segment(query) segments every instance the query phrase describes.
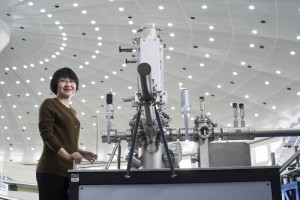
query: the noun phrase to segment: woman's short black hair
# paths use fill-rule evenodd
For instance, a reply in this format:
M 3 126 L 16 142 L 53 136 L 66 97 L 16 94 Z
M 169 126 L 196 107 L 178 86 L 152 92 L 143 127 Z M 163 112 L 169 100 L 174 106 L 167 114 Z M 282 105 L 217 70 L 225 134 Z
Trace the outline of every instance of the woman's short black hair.
M 58 82 L 59 78 L 63 77 L 64 78 L 68 78 L 74 80 L 76 83 L 76 91 L 79 90 L 79 81 L 77 76 L 73 70 L 67 67 L 63 67 L 65 68 L 58 69 L 53 75 L 50 84 L 50 88 L 52 92 L 56 95 L 57 95 L 57 90 Z

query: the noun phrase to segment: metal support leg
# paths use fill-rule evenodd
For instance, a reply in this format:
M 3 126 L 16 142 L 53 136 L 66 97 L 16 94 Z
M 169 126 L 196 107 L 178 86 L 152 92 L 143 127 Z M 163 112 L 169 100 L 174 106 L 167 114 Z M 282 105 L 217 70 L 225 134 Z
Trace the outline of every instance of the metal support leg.
M 118 154 L 117 161 L 118 165 L 117 163 L 117 168 L 120 169 L 121 161 L 121 143 L 119 143 Z
M 141 105 L 138 110 L 135 124 L 134 128 L 133 137 L 131 142 L 131 146 L 128 159 L 127 168 L 125 178 L 128 179 L 130 178 L 130 171 L 133 155 L 136 139 L 137 134 L 140 120 L 141 110 Z
M 159 114 L 157 110 L 155 105 L 154 104 L 155 113 L 158 125 L 160 131 L 161 137 L 163 141 L 164 145 L 168 160 L 170 168 L 170 169 L 172 173 L 171 177 L 174 178 L 177 176 L 175 173 L 173 165 L 170 154 L 170 151 L 169 151 L 167 143 L 163 129 L 160 119 Z

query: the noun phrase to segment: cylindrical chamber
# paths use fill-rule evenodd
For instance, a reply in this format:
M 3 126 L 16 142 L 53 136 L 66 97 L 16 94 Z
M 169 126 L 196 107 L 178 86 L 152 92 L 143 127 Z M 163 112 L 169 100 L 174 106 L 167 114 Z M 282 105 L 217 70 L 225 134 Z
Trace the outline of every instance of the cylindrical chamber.
M 142 26 L 142 31 L 143 29 L 142 33 L 144 34 L 142 34 L 143 36 L 141 37 L 146 38 L 157 38 L 158 36 L 157 29 L 156 25 L 152 23 L 147 23 L 149 24 L 144 24 L 146 25 Z
M 141 153 L 140 160 L 142 161 L 142 165 L 141 168 L 146 169 L 152 169 L 165 168 L 165 165 L 162 159 L 162 158 L 164 151 L 163 144 L 160 144 L 156 151 L 155 152 L 151 152 L 147 151 L 147 149 L 146 145 L 142 146 L 139 150 L 139 153 Z

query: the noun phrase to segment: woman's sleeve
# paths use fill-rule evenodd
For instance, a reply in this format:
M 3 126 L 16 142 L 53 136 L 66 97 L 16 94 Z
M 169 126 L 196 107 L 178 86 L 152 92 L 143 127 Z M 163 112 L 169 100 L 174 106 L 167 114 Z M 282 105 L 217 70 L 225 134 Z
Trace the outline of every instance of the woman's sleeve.
M 43 141 L 49 148 L 55 152 L 58 152 L 59 149 L 63 147 L 57 138 L 54 133 L 54 129 L 55 113 L 53 105 L 50 99 L 46 99 L 41 105 L 39 111 L 39 124 L 38 122 L 39 130 L 40 134 Z

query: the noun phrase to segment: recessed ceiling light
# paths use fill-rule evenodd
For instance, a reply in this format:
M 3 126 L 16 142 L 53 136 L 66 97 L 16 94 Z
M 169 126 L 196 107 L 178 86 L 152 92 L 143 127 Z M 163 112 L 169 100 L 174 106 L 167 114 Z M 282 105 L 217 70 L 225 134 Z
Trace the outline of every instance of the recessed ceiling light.
M 56 58 L 56 55 L 53 55 L 50 57 L 55 58 Z
M 98 40 L 102 40 L 102 37 L 98 36 L 100 37 L 97 37 Z
M 101 52 L 99 50 L 95 50 L 95 53 L 98 54 Z
M 122 65 L 122 67 L 126 67 L 127 66 L 124 62 Z
M 253 35 L 254 34 L 257 34 L 259 32 L 256 30 L 252 30 Z
M 39 64 L 43 65 L 41 64 L 45 63 L 43 61 L 39 61 Z
M 9 92 L 7 95 L 8 97 L 12 95 L 10 94 Z
M 36 93 L 40 96 L 42 95 L 42 92 L 40 92 Z
M 281 71 L 279 70 L 276 71 L 277 74 L 281 74 Z
M 102 43 L 100 42 L 99 41 L 98 46 L 102 46 Z
M 265 81 L 265 85 L 269 85 L 270 84 L 269 81 Z
M 209 25 L 209 29 L 212 30 L 214 29 L 214 26 L 211 25 L 210 27 Z
M 213 38 L 209 38 L 209 41 L 212 42 L 216 39 Z
M 9 137 L 5 138 L 8 140 L 11 140 L 11 138 Z
M 28 3 L 29 6 L 33 6 L 34 5 L 33 2 L 28 2 Z
M 119 7 L 119 11 L 123 12 L 124 10 L 124 8 L 123 7 Z
M 175 110 L 175 107 L 171 107 L 171 110 Z
M 92 20 L 91 23 L 92 24 L 96 24 L 96 21 Z
M 250 10 L 254 10 L 256 8 L 252 5 L 250 5 L 249 8 Z
M 217 85 L 217 88 L 222 88 L 222 86 L 221 85 Z
M 65 29 L 62 27 L 64 26 L 62 26 L 57 27 L 61 30 Z
M 59 21 L 55 21 L 55 24 L 58 25 L 61 23 Z
M 4 81 L 1 81 L 0 84 L 3 85 L 4 83 Z
M 245 98 L 249 98 L 249 95 L 245 95 Z
M 96 59 L 96 56 L 94 55 L 90 56 L 94 59 Z
M 205 66 L 204 63 L 200 63 L 200 66 L 203 67 Z
M 128 86 L 128 89 L 131 90 L 132 88 L 132 86 Z
M 190 79 L 192 79 L 192 76 L 190 75 L 187 77 Z
M 233 75 L 236 76 L 237 76 L 238 73 L 237 72 L 233 72 Z
M 95 31 L 99 31 L 101 29 L 99 27 L 95 27 Z
M 255 46 L 255 45 L 251 43 L 249 46 L 252 48 L 256 47 Z
M 166 57 L 166 59 L 170 59 L 171 58 L 168 54 Z
M 40 11 L 41 13 L 45 13 L 45 9 L 41 9 Z
M 48 19 L 49 18 L 52 18 L 52 14 L 47 14 Z
M 117 74 L 116 71 L 113 71 L 112 74 L 116 75 Z
M 297 95 L 300 96 L 300 92 L 297 92 Z
M 26 83 L 30 83 L 30 80 L 26 80 Z
M 130 21 L 128 22 L 131 26 L 134 22 L 130 20 Z
M 137 33 L 137 30 L 133 29 L 132 28 L 132 33 Z
M 63 40 L 66 41 L 67 39 L 67 37 L 63 37 Z
M 44 81 L 44 78 L 41 78 L 40 81 Z
M 227 126 L 230 127 L 231 127 L 231 123 L 228 123 Z
M 205 57 L 209 58 L 211 56 L 209 54 L 205 54 Z
M 63 36 L 65 37 L 66 35 L 67 34 L 63 32 L 62 35 Z
M 110 78 L 106 75 L 106 76 L 103 77 L 106 79 Z
M 73 7 L 78 7 L 78 3 L 73 3 Z
M 119 106 L 116 108 L 120 109 L 123 107 Z
M 272 110 L 273 108 L 275 111 L 276 107 L 277 106 L 272 106 Z
M 37 108 L 40 106 L 38 105 L 33 106 L 36 108 Z
M 159 10 L 163 10 L 164 8 L 164 6 L 159 6 L 158 8 Z
M 295 51 L 291 51 L 290 54 L 291 55 L 295 55 L 297 53 Z
M 172 27 L 174 25 L 171 23 L 166 24 L 170 27 Z
M 172 51 L 175 49 L 173 47 L 169 47 L 169 50 Z
M 11 107 L 15 108 L 18 106 L 14 105 Z
M 85 65 L 89 65 L 89 62 L 87 61 L 85 61 Z
M 67 45 L 65 43 L 61 43 L 63 44 L 61 45 L 65 47 Z
M 260 115 L 256 113 L 255 112 L 254 116 L 257 117 Z
M 202 5 L 202 9 L 207 9 L 208 8 L 207 5 Z
M 204 93 L 206 94 L 204 95 L 209 96 L 209 93 L 207 92 Z
M 246 62 L 242 61 L 241 64 L 242 65 L 246 65 Z
M 80 65 L 79 68 L 82 69 L 85 67 L 82 65 Z
M 57 52 L 54 54 L 59 55 L 60 55 L 60 52 Z
M 83 13 L 81 14 L 87 14 L 87 11 L 85 10 L 80 11 Z
M 296 37 L 298 38 L 296 39 L 300 40 L 300 35 Z
M 173 37 L 176 35 L 174 33 L 170 33 L 170 36 Z
M 83 113 L 82 111 L 81 115 L 85 115 L 84 111 Z
M 16 84 L 20 84 L 20 81 L 16 81 Z

